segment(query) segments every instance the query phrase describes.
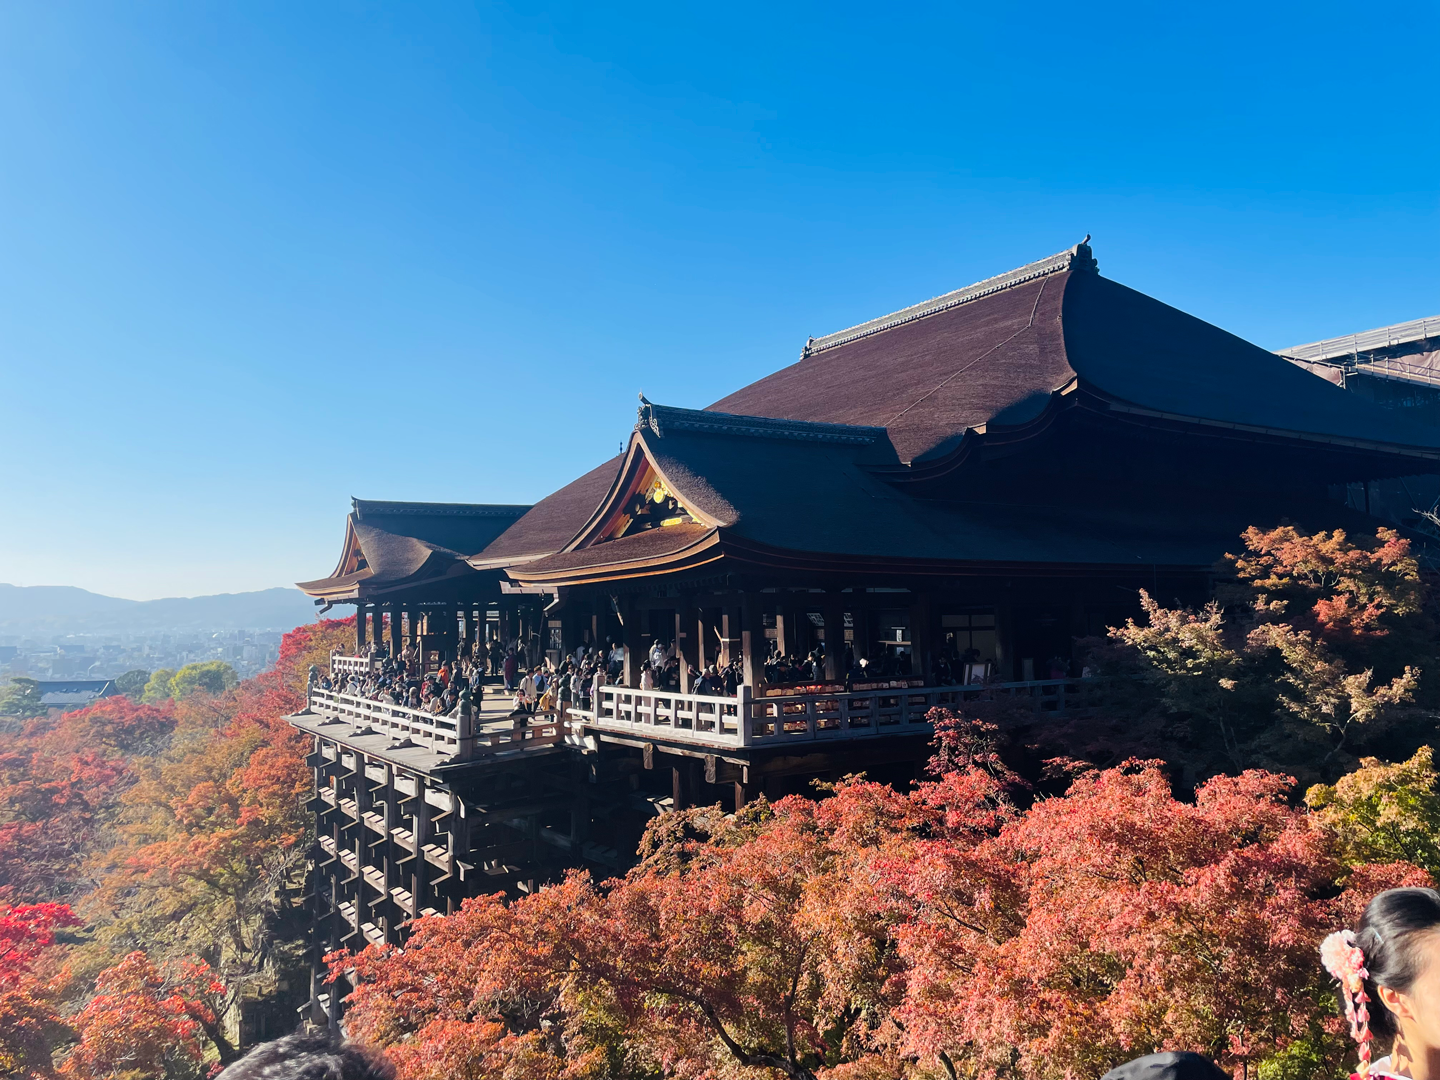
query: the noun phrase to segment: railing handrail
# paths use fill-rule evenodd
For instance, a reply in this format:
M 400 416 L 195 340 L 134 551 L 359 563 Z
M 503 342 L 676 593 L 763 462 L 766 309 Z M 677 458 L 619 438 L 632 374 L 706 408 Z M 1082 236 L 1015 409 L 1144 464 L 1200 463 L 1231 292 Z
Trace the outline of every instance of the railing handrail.
M 341 674 L 369 674 L 380 669 L 382 662 L 379 658 L 367 655 L 344 654 L 338 651 L 332 651 L 330 658 L 330 673 L 332 677 Z
M 555 745 L 563 741 L 563 731 L 559 721 L 509 729 L 475 732 L 473 713 L 456 716 L 429 713 L 406 706 L 355 696 L 338 691 L 312 687 L 308 704 L 312 711 L 351 721 L 353 728 L 363 724 L 386 731 L 441 753 L 448 752 L 455 760 L 469 760 L 517 750 L 531 750 Z
M 735 696 L 684 694 L 680 692 L 609 685 L 598 688 L 600 696 L 590 710 L 571 709 L 576 724 L 603 732 L 641 734 L 645 737 L 720 747 L 742 747 L 833 738 L 849 738 L 931 731 L 927 716 L 932 707 L 959 704 L 989 695 L 1033 697 L 1038 709 L 1064 713 L 1067 694 L 1073 689 L 1088 689 L 1106 680 L 1101 677 L 1066 678 L 921 687 L 897 686 L 847 691 L 839 690 L 757 697 L 744 685 Z

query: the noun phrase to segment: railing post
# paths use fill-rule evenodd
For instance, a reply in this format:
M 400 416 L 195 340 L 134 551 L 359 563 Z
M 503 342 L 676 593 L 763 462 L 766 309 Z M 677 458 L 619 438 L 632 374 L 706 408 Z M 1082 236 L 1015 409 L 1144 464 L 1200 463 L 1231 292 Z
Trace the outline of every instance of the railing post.
M 742 747 L 751 745 L 753 725 L 751 711 L 752 689 L 748 683 L 742 683 L 736 687 L 736 693 L 739 743 Z
M 473 757 L 474 750 L 473 713 L 467 698 L 462 706 L 456 719 L 457 751 L 455 756 L 456 760 L 467 761 Z

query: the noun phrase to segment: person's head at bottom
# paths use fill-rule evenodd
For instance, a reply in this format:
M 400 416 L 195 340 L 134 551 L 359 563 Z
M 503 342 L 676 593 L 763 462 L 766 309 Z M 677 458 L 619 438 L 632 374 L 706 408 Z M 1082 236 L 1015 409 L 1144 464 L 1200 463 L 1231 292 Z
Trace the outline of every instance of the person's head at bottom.
M 215 1080 L 394 1080 L 395 1072 L 389 1060 L 378 1050 L 344 1040 L 337 1032 L 298 1033 L 258 1046 L 222 1071 Z
M 1207 1057 L 1197 1053 L 1183 1051 L 1150 1054 L 1119 1065 L 1105 1074 L 1102 1080 L 1230 1080 L 1229 1076 Z
M 1355 932 L 1341 931 L 1329 936 L 1321 949 L 1326 969 L 1340 982 L 1340 1000 L 1351 1026 L 1351 1034 L 1360 1044 L 1361 1071 L 1433 1080 L 1440 1077 L 1440 893 L 1428 888 L 1411 887 L 1383 891 L 1369 903 Z M 1388 1056 L 1369 1066 L 1371 1039 L 1391 1050 Z

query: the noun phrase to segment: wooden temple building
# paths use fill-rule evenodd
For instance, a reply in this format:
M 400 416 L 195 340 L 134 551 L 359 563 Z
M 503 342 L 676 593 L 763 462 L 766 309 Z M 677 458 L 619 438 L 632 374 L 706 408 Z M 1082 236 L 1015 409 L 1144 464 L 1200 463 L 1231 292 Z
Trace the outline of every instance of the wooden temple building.
M 1377 479 L 1440 473 L 1440 429 L 1342 390 L 1270 352 L 1102 276 L 1083 243 L 1058 255 L 807 343 L 798 361 L 700 411 L 642 401 L 625 451 L 530 507 L 355 502 L 336 572 L 300 586 L 322 604 L 357 606 L 357 655 L 335 658 L 336 671 L 364 668 L 367 640 L 411 645 L 430 663 L 495 637 L 558 661 L 580 644 L 624 647 L 623 676 L 583 712 L 520 726 L 498 711 L 451 719 L 320 689 L 292 723 L 313 736 L 318 844 L 314 872 L 315 954 L 368 941 L 402 942 L 409 921 L 481 892 L 527 890 L 570 866 L 623 871 L 647 819 L 669 808 L 803 792 L 811 781 L 857 771 L 899 783 L 913 778 L 928 753 L 927 709 L 985 691 L 1033 695 L 1037 709 L 1059 710 L 1085 686 L 1070 665 L 1075 641 L 1137 613 L 1141 587 L 1167 603 L 1204 601 L 1216 563 L 1249 524 L 1373 531 L 1378 522 L 1335 494 Z M 740 658 L 745 678 L 731 697 L 639 688 L 639 662 L 658 639 L 698 669 Z M 824 678 L 805 686 L 766 684 L 766 656 L 806 654 L 824 648 Z M 936 685 L 939 656 L 965 685 Z M 328 992 L 318 986 L 312 1007 L 335 1020 Z M 868 664 L 846 680 L 846 652 Z

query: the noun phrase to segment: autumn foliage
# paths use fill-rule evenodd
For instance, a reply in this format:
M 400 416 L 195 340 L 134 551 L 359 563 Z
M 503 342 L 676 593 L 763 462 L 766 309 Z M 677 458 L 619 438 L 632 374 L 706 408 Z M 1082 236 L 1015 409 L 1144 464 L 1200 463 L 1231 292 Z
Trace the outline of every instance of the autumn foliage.
M 1231 1069 L 1287 1077 L 1295 1064 L 1338 1071 L 1345 1050 L 1328 985 L 1315 960 L 1316 942 L 1386 885 L 1429 880 L 1408 862 L 1358 862 L 1335 824 L 1294 805 L 1289 778 L 1256 771 L 1209 781 L 1190 799 L 1178 799 L 1162 762 L 1080 772 L 1062 796 L 1033 799 L 993 752 L 986 728 L 941 716 L 949 746 L 941 773 L 908 794 L 853 778 L 819 801 L 796 797 L 748 806 L 735 816 L 701 807 L 655 821 L 634 871 L 600 884 L 581 873 L 508 905 L 496 896 L 472 900 L 455 917 L 420 920 L 405 951 L 381 948 L 331 957 L 335 974 L 357 982 L 348 1017 L 352 1030 L 389 1048 L 406 1078 L 678 1076 L 888 1077 L 942 1075 L 1048 1077 L 1095 1076 L 1127 1058 L 1168 1047 L 1201 1050 Z
M 285 637 L 276 669 L 235 686 L 220 678 L 148 705 L 118 695 L 60 717 L 29 720 L 14 734 L 0 736 L 0 950 L 0 1042 L 0 1075 L 182 1080 L 205 1075 L 234 1056 L 239 1000 L 274 996 L 279 983 L 299 970 L 305 930 L 294 904 L 303 889 L 310 823 L 301 803 L 310 785 L 305 742 L 282 718 L 303 705 L 307 669 L 353 632 L 353 625 L 334 620 L 301 628 Z
M 1167 606 L 1145 595 L 1141 616 L 1096 645 L 1093 664 L 1115 678 L 1109 713 L 1038 732 L 984 701 L 964 716 L 935 712 L 935 754 L 925 778 L 903 791 L 858 776 L 731 814 L 706 806 L 654 817 L 629 872 L 604 882 L 579 871 L 526 895 L 474 897 L 453 916 L 418 919 L 402 948 L 372 946 L 327 958 L 350 1032 L 387 1049 L 404 1080 L 940 1080 L 1071 1080 L 1158 1049 L 1198 1049 L 1246 1080 L 1301 1080 L 1344 1073 L 1348 1045 L 1315 949 L 1326 932 L 1352 921 L 1373 892 L 1440 872 L 1440 778 L 1427 745 L 1435 733 L 1428 674 L 1437 664 L 1432 602 L 1404 539 L 1383 531 L 1372 541 L 1285 529 L 1248 531 L 1211 606 Z M 0 1074 L 50 1080 L 198 1080 L 234 1058 L 241 1001 L 279 1002 L 306 978 L 304 888 L 310 842 L 308 744 L 282 719 L 303 704 L 306 672 L 354 629 L 334 621 L 287 634 L 275 670 L 232 687 L 223 680 L 141 704 L 119 697 L 62 717 L 30 720 L 0 740 Z

